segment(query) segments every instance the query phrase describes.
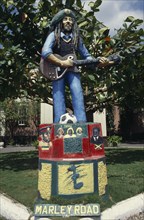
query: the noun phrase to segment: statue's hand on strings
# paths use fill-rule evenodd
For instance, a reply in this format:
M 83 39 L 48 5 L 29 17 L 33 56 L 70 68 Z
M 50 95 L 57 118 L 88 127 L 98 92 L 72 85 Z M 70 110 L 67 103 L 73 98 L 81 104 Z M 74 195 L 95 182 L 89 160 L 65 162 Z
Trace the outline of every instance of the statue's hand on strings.
M 115 62 L 111 61 L 108 59 L 104 57 L 99 57 L 99 60 L 100 64 L 99 62 L 98 67 L 102 68 L 103 67 L 110 66 L 108 65 L 113 65 L 114 63 Z
M 62 60 L 61 63 L 61 67 L 68 68 L 73 66 L 74 64 L 72 60 L 68 59 L 64 60 Z

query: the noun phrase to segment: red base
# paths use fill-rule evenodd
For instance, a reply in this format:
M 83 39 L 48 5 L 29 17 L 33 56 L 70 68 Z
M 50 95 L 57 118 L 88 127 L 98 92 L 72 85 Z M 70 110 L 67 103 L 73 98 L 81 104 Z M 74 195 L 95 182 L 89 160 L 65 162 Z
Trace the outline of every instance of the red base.
M 39 127 L 39 139 L 38 137 L 39 143 L 39 158 L 42 159 L 56 160 L 75 159 L 87 159 L 85 160 L 94 159 L 100 158 L 104 156 L 105 156 L 104 149 L 104 145 L 102 135 L 101 124 L 99 123 L 87 123 L 83 124 L 68 124 L 64 125 L 60 124 L 41 124 Z M 94 134 L 96 131 L 98 136 L 93 138 Z M 78 132 L 79 129 L 81 133 Z M 70 134 L 68 133 L 71 132 Z

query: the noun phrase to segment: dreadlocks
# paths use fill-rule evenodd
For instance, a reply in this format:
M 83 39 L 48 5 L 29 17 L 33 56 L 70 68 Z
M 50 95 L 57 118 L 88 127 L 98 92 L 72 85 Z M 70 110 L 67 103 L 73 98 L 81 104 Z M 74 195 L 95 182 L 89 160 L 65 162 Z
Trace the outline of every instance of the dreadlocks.
M 75 49 L 77 49 L 79 38 L 79 30 L 78 26 L 76 22 L 74 22 L 72 30 L 73 38 L 72 40 L 74 45 Z M 62 28 L 62 22 L 59 22 L 56 26 L 54 30 L 55 35 L 56 43 L 59 49 L 60 47 L 60 39 Z

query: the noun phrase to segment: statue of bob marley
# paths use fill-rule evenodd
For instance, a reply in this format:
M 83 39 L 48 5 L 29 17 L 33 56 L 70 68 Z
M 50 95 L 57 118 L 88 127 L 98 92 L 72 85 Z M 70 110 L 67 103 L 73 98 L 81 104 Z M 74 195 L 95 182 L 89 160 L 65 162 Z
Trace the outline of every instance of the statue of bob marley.
M 82 59 L 93 59 L 93 58 L 86 48 L 80 35 L 79 30 L 74 12 L 69 9 L 63 9 L 56 14 L 53 18 L 51 22 L 51 27 L 52 31 L 50 33 L 47 37 L 45 42 L 43 46 L 41 55 L 43 59 L 47 59 L 50 62 L 62 68 L 67 68 L 66 74 L 61 78 L 57 80 L 52 81 L 53 93 L 54 115 L 54 123 L 58 123 L 60 119 L 60 116 L 66 113 L 65 90 L 66 83 L 68 85 L 70 90 L 72 101 L 73 110 L 76 117 L 78 123 L 86 122 L 86 114 L 85 110 L 83 93 L 81 84 L 80 75 L 77 71 L 72 70 L 73 64 L 72 60 L 69 59 L 63 60 L 54 55 L 57 54 L 63 57 L 69 54 L 75 54 L 75 55 L 79 54 Z M 101 66 L 105 66 L 109 65 L 110 61 L 105 57 L 101 57 L 99 61 Z

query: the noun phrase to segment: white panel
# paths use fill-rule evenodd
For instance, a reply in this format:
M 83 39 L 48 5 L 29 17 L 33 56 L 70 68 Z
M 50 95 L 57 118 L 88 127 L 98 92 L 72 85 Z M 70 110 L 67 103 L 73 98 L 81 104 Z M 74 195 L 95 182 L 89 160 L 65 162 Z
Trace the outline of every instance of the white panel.
M 103 112 L 98 112 L 98 111 L 93 114 L 93 122 L 101 123 L 102 127 L 102 134 L 103 136 L 107 136 L 106 121 L 106 109 L 104 109 Z
M 50 105 L 46 103 L 41 103 L 41 109 L 40 122 L 41 124 L 48 123 L 53 123 L 53 106 Z

